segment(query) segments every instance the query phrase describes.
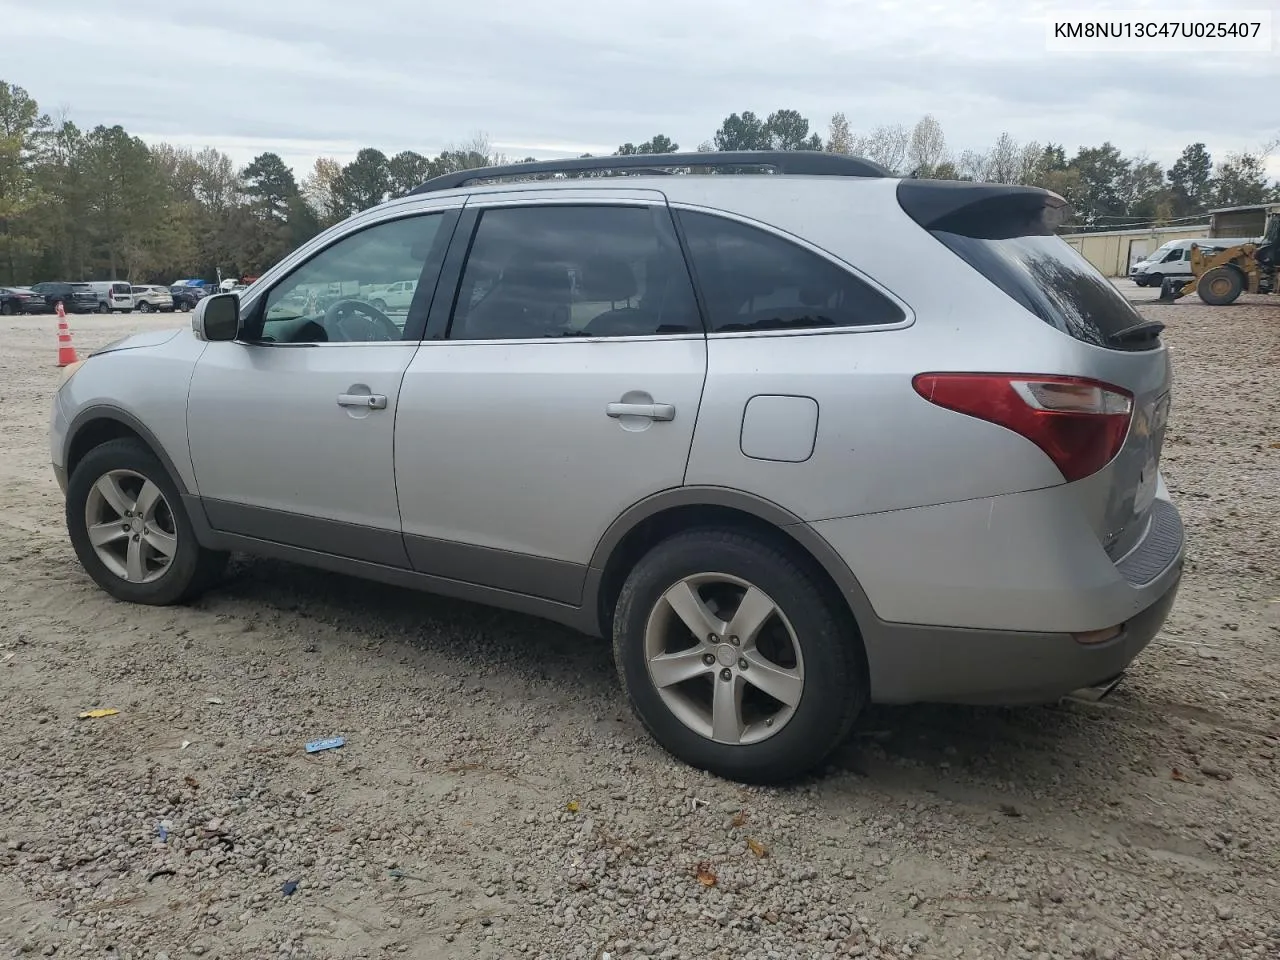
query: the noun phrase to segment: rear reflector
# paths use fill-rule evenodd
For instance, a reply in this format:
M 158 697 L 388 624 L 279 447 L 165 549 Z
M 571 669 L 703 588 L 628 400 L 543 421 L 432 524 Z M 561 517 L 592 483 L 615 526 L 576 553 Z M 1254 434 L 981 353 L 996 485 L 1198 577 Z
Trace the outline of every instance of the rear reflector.
M 1107 642 L 1119 636 L 1123 628 L 1123 624 L 1099 630 L 1072 634 L 1073 638 L 1079 643 L 1086 645 L 1093 645 Z
M 1132 394 L 1119 387 L 1083 378 L 1049 375 L 970 373 L 924 373 L 913 378 L 914 389 L 928 402 L 1011 429 L 1037 445 L 1050 457 L 1068 482 L 1092 475 L 1112 460 L 1124 444 L 1132 414 Z

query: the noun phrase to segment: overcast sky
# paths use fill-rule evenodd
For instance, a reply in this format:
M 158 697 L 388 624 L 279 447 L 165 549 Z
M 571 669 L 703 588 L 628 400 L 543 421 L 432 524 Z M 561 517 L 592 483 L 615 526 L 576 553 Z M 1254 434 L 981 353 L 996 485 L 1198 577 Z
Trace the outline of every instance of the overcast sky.
M 512 158 L 610 152 L 619 144 L 665 133 L 689 150 L 709 139 L 727 113 L 797 108 L 825 138 L 831 113 L 844 110 L 855 132 L 888 123 L 911 124 L 927 111 L 939 118 L 952 150 L 985 148 L 1006 129 L 1017 139 L 1064 142 L 1068 148 L 1110 140 L 1128 154 L 1143 152 L 1168 165 L 1188 142 L 1204 141 L 1215 155 L 1258 146 L 1280 135 L 1280 111 L 1274 110 L 1279 52 L 1246 54 L 1050 54 L 1045 51 L 1043 16 L 1101 5 L 981 0 L 882 2 L 871 0 L 575 0 L 509 0 L 490 3 L 395 0 L 0 0 L 0 78 L 25 87 L 48 113 L 64 112 L 81 127 L 118 123 L 147 140 L 223 149 L 241 164 L 264 150 L 276 151 L 303 174 L 319 154 L 347 160 L 362 146 L 433 153 L 480 132 Z M 1126 2 L 1126 10 L 1148 6 L 1161 14 L 1222 4 Z M 1229 7 L 1275 9 L 1275 0 L 1244 0 Z M 1270 166 L 1280 176 L 1280 156 Z

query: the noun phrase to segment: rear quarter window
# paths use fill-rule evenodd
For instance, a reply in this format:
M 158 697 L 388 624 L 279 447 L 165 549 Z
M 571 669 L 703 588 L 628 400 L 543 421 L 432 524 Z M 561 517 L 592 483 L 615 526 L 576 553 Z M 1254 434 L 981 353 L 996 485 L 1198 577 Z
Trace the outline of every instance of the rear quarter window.
M 677 213 L 703 295 L 710 332 L 770 331 L 844 328 L 895 324 L 905 320 L 905 313 L 898 305 L 848 270 L 774 233 L 714 214 L 682 210 Z

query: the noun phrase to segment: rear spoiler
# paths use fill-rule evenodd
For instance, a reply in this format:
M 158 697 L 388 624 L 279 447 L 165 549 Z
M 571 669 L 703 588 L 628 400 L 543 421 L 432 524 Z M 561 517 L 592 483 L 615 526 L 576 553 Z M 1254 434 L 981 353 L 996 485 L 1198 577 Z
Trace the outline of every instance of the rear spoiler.
M 904 179 L 898 183 L 897 196 L 900 206 L 914 221 L 927 230 L 954 233 L 973 238 L 994 240 L 1031 235 L 1053 235 L 1058 227 L 1070 216 L 1071 208 L 1064 198 L 1053 192 L 1039 187 L 957 181 L 920 179 Z

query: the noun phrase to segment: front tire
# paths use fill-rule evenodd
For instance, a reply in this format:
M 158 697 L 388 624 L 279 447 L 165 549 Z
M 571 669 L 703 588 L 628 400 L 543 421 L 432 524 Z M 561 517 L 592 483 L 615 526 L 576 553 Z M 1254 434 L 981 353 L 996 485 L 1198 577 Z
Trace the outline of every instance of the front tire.
M 111 308 L 108 304 L 104 303 L 99 303 L 97 310 L 97 313 L 102 314 L 111 314 Z
M 1225 265 L 1209 270 L 1199 278 L 1196 290 L 1203 302 L 1210 305 L 1228 305 L 1234 302 L 1243 291 L 1245 282 L 1243 274 L 1234 267 Z
M 731 780 L 761 784 L 785 782 L 814 771 L 844 739 L 865 702 L 867 687 L 863 651 L 852 620 L 797 557 L 759 537 L 729 529 L 694 529 L 663 541 L 639 561 L 622 587 L 614 617 L 614 649 L 617 668 L 635 714 L 661 746 L 683 762 Z
M 176 486 L 157 456 L 137 439 L 116 439 L 90 450 L 76 467 L 69 480 L 66 501 L 66 520 L 72 545 L 84 569 L 103 590 L 119 600 L 152 605 L 169 605 L 194 598 L 214 583 L 225 566 L 227 555 L 200 547 Z

